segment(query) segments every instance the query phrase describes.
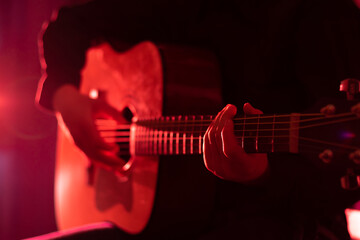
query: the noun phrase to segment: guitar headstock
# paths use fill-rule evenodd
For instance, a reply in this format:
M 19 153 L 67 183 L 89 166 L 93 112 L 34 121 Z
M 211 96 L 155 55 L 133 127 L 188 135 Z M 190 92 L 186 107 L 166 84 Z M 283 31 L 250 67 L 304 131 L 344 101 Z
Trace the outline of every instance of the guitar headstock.
M 343 188 L 348 189 L 360 188 L 360 101 L 352 100 L 322 100 L 310 111 L 316 114 L 305 114 L 301 117 L 299 127 L 299 152 L 304 155 L 314 163 L 318 167 L 328 173 L 332 174 L 341 178 L 341 184 Z

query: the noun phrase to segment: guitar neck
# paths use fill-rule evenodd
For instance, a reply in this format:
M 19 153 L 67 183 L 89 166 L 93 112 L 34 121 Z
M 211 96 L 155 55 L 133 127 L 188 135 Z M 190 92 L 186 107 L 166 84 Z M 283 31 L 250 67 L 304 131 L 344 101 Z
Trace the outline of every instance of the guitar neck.
M 137 155 L 174 155 L 197 154 L 202 154 L 203 137 L 214 116 L 179 116 L 175 117 L 164 117 L 137 121 L 132 130 L 130 142 L 131 152 Z M 287 152 L 298 153 L 299 114 L 291 114 L 289 115 L 244 115 L 234 119 L 234 132 L 239 145 L 243 147 L 247 153 Z
M 298 113 L 278 115 L 243 115 L 234 119 L 234 131 L 237 142 L 248 153 L 257 153 L 286 152 L 295 153 L 318 152 L 330 148 L 339 150 L 343 149 L 358 150 L 356 143 L 350 144 L 356 136 L 351 126 L 358 126 L 357 122 L 359 118 L 356 114 L 349 112 L 327 116 L 319 113 L 299 114 Z M 113 121 L 113 125 L 109 124 L 107 120 L 99 120 L 98 126 L 102 136 L 109 141 L 119 143 L 121 151 L 120 155 L 125 158 L 132 155 L 175 155 L 202 154 L 203 137 L 214 116 L 201 116 L 187 116 L 165 117 L 146 119 L 140 119 L 129 125 L 118 125 Z M 338 134 L 341 139 L 337 143 Z M 336 140 L 328 141 L 327 138 Z M 326 138 L 318 138 L 323 135 Z

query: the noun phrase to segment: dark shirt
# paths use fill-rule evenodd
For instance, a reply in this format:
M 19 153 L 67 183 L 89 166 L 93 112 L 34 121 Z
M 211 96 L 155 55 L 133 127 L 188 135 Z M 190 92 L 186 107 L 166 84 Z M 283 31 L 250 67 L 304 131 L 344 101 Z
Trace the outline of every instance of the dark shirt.
M 253 0 L 203 1 L 197 0 L 187 1 L 175 0 L 134 1 L 104 0 L 91 2 L 83 5 L 61 8 L 55 21 L 50 22 L 43 36 L 43 45 L 47 76 L 41 92 L 40 105 L 52 110 L 52 96 L 58 87 L 66 83 L 80 86 L 80 70 L 84 66 L 86 49 L 102 42 L 110 42 L 121 51 L 146 39 L 158 44 L 171 43 L 208 49 L 216 55 L 221 67 L 223 99 L 225 103 L 232 103 L 240 107 L 248 101 L 266 113 L 302 112 L 322 97 L 338 97 L 339 82 L 346 78 L 360 78 L 360 13 L 352 1 L 348 0 L 283 0 Z M 325 179 L 318 179 L 316 171 L 297 156 L 285 156 L 270 156 L 270 175 L 265 186 L 245 186 L 224 181 L 218 182 L 223 191 L 218 198 L 219 219 L 225 219 L 232 230 L 222 231 L 232 235 L 235 231 L 242 231 L 238 236 L 248 237 L 252 235 L 269 239 L 292 239 L 295 234 L 297 239 L 313 237 L 320 222 L 325 220 L 327 226 L 334 225 L 332 218 L 341 213 L 348 201 L 330 198 L 335 194 L 343 194 L 342 190 L 324 187 Z M 333 230 L 343 234 L 346 225 L 334 227 L 342 230 Z M 267 233 L 274 234 L 272 238 Z
M 84 52 L 91 46 L 102 41 L 122 41 L 132 45 L 144 40 L 150 40 L 156 43 L 169 43 L 184 44 L 206 48 L 214 52 L 217 56 L 222 68 L 224 101 L 240 105 L 246 101 L 250 101 L 265 112 L 291 112 L 302 111 L 320 97 L 336 95 L 340 81 L 349 77 L 360 78 L 358 54 L 360 48 L 357 43 L 359 38 L 359 11 L 350 0 L 314 1 L 295 0 L 289 1 L 193 1 L 107 1 L 95 1 L 85 5 L 60 10 L 57 20 L 50 23 L 44 35 L 44 55 L 47 65 L 48 77 L 44 84 L 43 96 L 40 103 L 51 109 L 51 97 L 57 86 L 67 83 L 78 85 L 80 80 L 79 71 L 84 63 Z

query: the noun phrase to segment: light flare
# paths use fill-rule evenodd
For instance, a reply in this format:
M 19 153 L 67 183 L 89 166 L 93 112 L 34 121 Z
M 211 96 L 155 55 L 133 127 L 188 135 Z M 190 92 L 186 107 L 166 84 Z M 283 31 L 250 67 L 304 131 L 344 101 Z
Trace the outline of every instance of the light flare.
M 360 210 L 354 209 L 346 209 L 345 212 L 346 217 L 347 221 L 347 225 L 349 234 L 352 240 L 360 240 Z

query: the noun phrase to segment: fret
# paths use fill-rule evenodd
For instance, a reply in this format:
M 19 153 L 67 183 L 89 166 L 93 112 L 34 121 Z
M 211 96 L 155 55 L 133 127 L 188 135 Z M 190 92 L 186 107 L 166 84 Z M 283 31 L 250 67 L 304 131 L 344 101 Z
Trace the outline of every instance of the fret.
M 167 155 L 168 153 L 168 131 L 164 131 L 164 154 Z
M 199 142 L 198 147 L 198 153 L 201 154 L 202 154 L 202 138 L 201 133 L 198 137 L 198 144 Z
M 190 154 L 193 154 L 194 152 L 194 136 L 195 120 L 195 116 L 191 116 L 191 126 L 190 141 Z
M 166 152 L 165 154 L 170 154 L 170 150 L 171 146 L 170 147 L 171 143 L 170 145 L 171 142 L 170 137 L 170 132 L 171 132 L 169 128 L 166 124 L 170 121 L 170 117 L 167 116 L 165 119 L 165 124 L 164 129 L 166 129 L 166 133 L 165 140 L 164 144 L 165 144 L 164 148 Z M 164 134 L 165 136 L 165 133 Z
M 154 135 L 154 140 L 153 149 L 153 153 L 156 155 L 158 155 L 158 130 L 156 129 L 153 131 Z
M 150 126 L 152 125 L 148 126 L 148 131 L 149 129 L 148 135 L 149 133 L 148 140 L 148 153 L 149 155 L 153 155 L 154 154 L 153 149 L 154 151 L 154 131 L 152 127 Z M 152 121 L 149 122 L 152 123 Z
M 244 115 L 243 136 L 242 143 L 244 150 L 248 153 L 254 153 L 259 152 L 255 149 L 257 148 L 257 144 L 256 139 L 257 141 L 258 127 L 258 123 L 259 119 L 257 115 L 252 116 L 248 116 Z
M 140 130 L 140 126 L 132 125 L 132 130 L 131 132 L 135 134 L 131 134 L 131 146 L 133 146 L 133 150 L 131 154 L 136 154 L 134 155 L 138 154 L 139 150 L 139 141 L 138 141 L 140 138 L 140 133 L 139 135 Z
M 274 120 L 275 120 L 274 116 L 266 116 L 260 115 L 258 119 L 259 120 L 258 137 L 258 152 L 260 153 L 271 152 L 273 151 L 274 143 Z
M 150 127 L 153 129 L 153 154 L 158 155 L 158 135 L 159 129 L 158 131 L 159 119 L 157 118 L 156 117 L 153 121 L 153 126 Z
M 157 155 L 158 153 L 157 149 L 158 145 L 158 131 L 157 127 L 156 127 L 158 123 L 158 119 L 155 118 L 152 122 L 152 126 L 149 127 L 152 129 L 152 136 L 153 134 L 152 139 L 153 139 L 152 148 L 152 154 L 153 154 Z
M 201 120 L 200 123 L 199 139 L 198 153 L 201 154 L 202 154 L 202 144 L 203 134 L 204 136 L 203 131 L 203 127 L 204 129 L 203 125 L 204 121 L 205 120 L 203 115 L 201 115 L 200 120 Z M 209 120 L 212 120 L 212 116 L 211 116 Z
M 160 130 L 158 132 L 158 152 L 160 155 L 164 154 L 163 147 L 163 132 L 164 131 Z
M 186 134 L 187 130 L 188 118 L 186 115 L 184 118 L 184 127 L 183 138 L 182 137 L 183 142 L 182 145 L 183 143 L 182 153 L 185 154 L 186 154 L 186 146 L 187 148 L 186 141 Z
M 275 117 L 274 130 L 274 152 L 288 152 L 289 146 L 289 135 L 290 117 L 287 115 L 283 116 L 279 115 Z
M 150 134 L 150 130 L 146 125 L 145 130 L 145 134 L 144 132 L 145 136 L 144 143 L 145 147 L 144 152 L 147 156 L 149 153 L 150 144 L 150 140 L 151 140 L 149 136 Z
M 144 153 L 145 149 L 145 141 L 146 143 L 145 138 L 145 134 L 146 130 L 144 126 L 141 126 L 141 135 L 140 148 L 140 152 L 143 153 Z
M 145 148 L 145 142 L 146 144 L 145 138 L 145 134 L 146 130 L 144 126 L 140 126 L 140 135 L 139 148 L 139 152 L 140 154 L 144 154 Z
M 178 119 L 178 126 L 176 130 L 176 143 L 175 148 L 176 150 L 175 152 L 177 155 L 181 152 L 179 151 L 180 145 L 180 124 L 179 124 L 181 121 L 181 116 L 178 116 L 177 121 Z M 175 122 L 175 119 L 174 120 Z
M 298 149 L 299 147 L 298 143 L 299 131 L 299 123 L 300 115 L 296 113 L 292 113 L 290 119 L 289 138 L 289 152 L 294 153 L 298 153 Z
M 135 141 L 137 134 L 136 132 L 137 130 L 136 126 L 133 124 L 130 125 L 129 140 L 129 156 L 135 155 L 136 153 L 136 141 Z
M 184 131 L 182 141 L 183 142 L 182 153 L 185 154 L 186 154 L 186 134 Z
M 194 154 L 199 154 L 199 136 L 198 138 L 199 133 L 201 130 L 201 125 L 198 124 L 199 120 L 200 120 L 200 116 L 192 116 L 193 121 L 192 122 L 192 133 L 193 137 L 192 144 L 191 144 L 193 149 L 194 150 L 192 150 Z
M 259 125 L 260 119 L 258 116 L 257 121 L 257 127 L 256 131 L 255 144 L 255 151 L 258 152 L 259 152 Z
M 170 127 L 170 131 L 169 135 L 170 133 L 169 140 L 170 141 L 169 148 L 169 154 L 172 155 L 173 153 L 174 133 L 172 128 L 174 127 L 172 126 Z M 173 121 L 176 119 L 173 117 L 170 119 Z

